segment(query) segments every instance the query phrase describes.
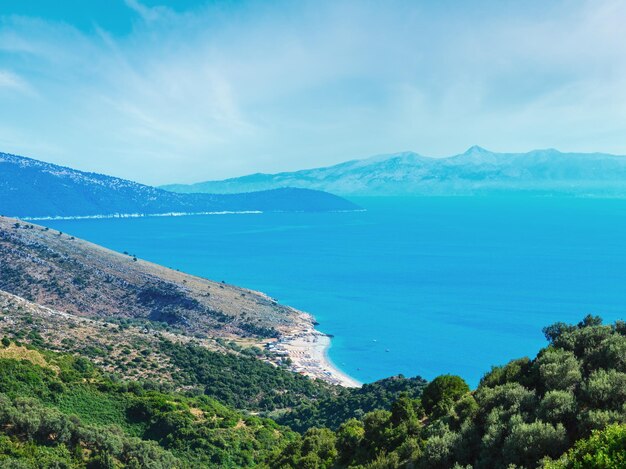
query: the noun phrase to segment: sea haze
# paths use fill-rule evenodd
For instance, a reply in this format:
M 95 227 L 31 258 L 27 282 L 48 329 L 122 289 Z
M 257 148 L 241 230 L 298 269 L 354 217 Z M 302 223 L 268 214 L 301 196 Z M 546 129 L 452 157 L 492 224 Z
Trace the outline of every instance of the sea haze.
M 626 200 L 522 197 L 433 197 L 425 198 L 366 198 L 352 199 L 368 211 L 344 213 L 283 213 L 118 219 L 45 221 L 46 226 L 189 273 L 264 291 L 284 303 L 314 314 L 320 323 L 319 329 L 334 336 L 329 356 L 336 365 L 364 383 L 398 373 L 432 378 L 443 373 L 459 374 L 475 386 L 484 372 L 504 359 L 534 354 L 546 344 L 540 328 L 557 321 L 576 322 L 589 313 L 602 315 L 607 322 L 622 318 L 626 299 Z

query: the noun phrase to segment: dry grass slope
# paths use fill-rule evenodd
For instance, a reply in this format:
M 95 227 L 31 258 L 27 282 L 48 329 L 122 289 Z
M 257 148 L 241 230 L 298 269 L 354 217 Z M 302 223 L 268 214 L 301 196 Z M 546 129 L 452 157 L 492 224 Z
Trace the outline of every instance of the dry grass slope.
M 8 347 L 0 349 L 0 359 L 4 359 L 25 360 L 30 362 L 43 368 L 49 368 L 58 371 L 58 367 L 55 366 L 48 363 L 42 354 L 35 350 L 30 350 L 23 346 L 18 346 L 13 343 L 11 343 Z
M 228 338 L 271 338 L 301 328 L 302 324 L 312 322 L 308 315 L 282 305 L 263 294 L 189 275 L 106 249 L 63 233 L 14 219 L 0 217 L 0 289 L 57 311 L 93 319 L 125 318 L 140 323 L 160 325 L 167 330 L 201 338 L 219 337 Z
M 173 384 L 172 374 L 180 371 L 158 345 L 160 341 L 165 340 L 180 344 L 194 344 L 220 353 L 239 354 L 217 339 L 200 339 L 181 334 L 139 326 L 128 326 L 122 327 L 102 319 L 94 319 L 76 316 L 45 307 L 0 290 L 0 336 L 36 345 L 40 341 L 48 349 L 86 357 L 104 370 L 127 378 L 148 380 Z M 0 348 L 0 358 L 25 359 L 40 366 L 54 369 L 39 352 L 12 344 L 5 348 Z M 248 339 L 236 341 L 241 345 L 258 346 L 264 341 Z M 271 363 L 276 362 L 275 357 L 260 357 Z

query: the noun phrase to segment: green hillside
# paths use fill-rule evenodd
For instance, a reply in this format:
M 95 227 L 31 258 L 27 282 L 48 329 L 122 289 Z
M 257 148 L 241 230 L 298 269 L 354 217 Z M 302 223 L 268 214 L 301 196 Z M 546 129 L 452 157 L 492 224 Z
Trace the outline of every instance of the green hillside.
M 298 437 L 296 434 L 270 420 L 240 413 L 206 396 L 194 396 L 159 391 L 149 384 L 118 381 L 104 375 L 85 359 L 45 351 L 30 350 L 5 340 L 0 359 L 0 467 L 81 467 L 98 468 L 121 467 L 144 468 L 201 467 L 244 467 L 257 465 Z
M 154 383 L 123 380 L 103 372 L 85 358 L 17 344 L 5 337 L 0 348 L 0 467 L 134 468 L 197 467 L 363 468 L 533 468 L 543 466 L 550 468 L 622 467 L 626 453 L 626 324 L 602 325 L 599 318 L 589 316 L 577 325 L 556 324 L 543 329 L 550 344 L 533 359 L 521 358 L 488 372 L 473 392 L 459 376 L 442 375 L 425 386 L 422 381 L 393 378 L 355 390 L 332 391 L 320 384 L 317 395 L 303 391 L 296 406 L 289 411 L 284 402 L 260 401 L 245 388 L 256 381 L 258 388 L 275 386 L 277 377 L 267 371 L 247 380 L 236 374 L 238 356 L 196 370 L 196 365 L 209 356 L 197 355 L 180 378 L 204 383 L 204 393 L 195 388 L 178 392 L 167 391 Z M 279 411 L 278 419 L 300 430 L 301 434 L 256 413 L 232 407 L 265 409 L 267 415 Z M 174 352 L 182 360 L 191 360 L 196 349 L 181 347 Z M 292 391 L 302 386 L 296 381 L 281 384 Z M 224 383 L 221 387 L 216 369 L 221 368 Z M 220 404 L 215 395 L 232 405 Z
M 440 376 L 429 383 L 420 399 L 412 399 L 407 396 L 397 399 L 390 410 L 378 410 L 367 414 L 360 419 L 349 419 L 336 431 L 313 429 L 304 434 L 304 438 L 293 442 L 271 464 L 276 467 L 462 468 L 535 468 L 560 457 L 571 448 L 570 453 L 548 467 L 559 468 L 579 468 L 586 467 L 619 468 L 626 457 L 625 428 L 608 425 L 626 423 L 626 324 L 619 322 L 610 326 L 602 326 L 599 318 L 589 316 L 577 326 L 556 324 L 543 330 L 550 343 L 532 360 L 525 358 L 512 361 L 487 373 L 476 390 L 471 391 L 461 378 L 456 376 Z

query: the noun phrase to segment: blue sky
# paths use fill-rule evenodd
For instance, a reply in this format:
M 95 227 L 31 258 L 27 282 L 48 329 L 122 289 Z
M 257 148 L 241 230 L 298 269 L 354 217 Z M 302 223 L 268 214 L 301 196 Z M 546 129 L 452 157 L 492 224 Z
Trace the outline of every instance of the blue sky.
M 518 151 L 549 147 L 575 151 L 600 151 L 626 155 L 626 3 L 618 0 L 495 1 L 260 1 L 58 0 L 0 0 L 0 151 L 16 153 L 82 169 L 107 173 L 148 183 L 189 182 L 240 175 L 256 171 L 271 172 L 325 165 L 382 153 L 410 150 L 433 157 L 459 153 L 475 143 L 496 151 Z

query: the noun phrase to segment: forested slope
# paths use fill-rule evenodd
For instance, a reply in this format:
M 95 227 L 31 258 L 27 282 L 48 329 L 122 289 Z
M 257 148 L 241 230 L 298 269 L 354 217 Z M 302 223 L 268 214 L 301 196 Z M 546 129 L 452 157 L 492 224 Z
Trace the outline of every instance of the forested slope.
M 342 468 L 533 468 L 544 466 L 553 469 L 578 468 L 618 468 L 626 459 L 626 326 L 621 322 L 603 326 L 598 318 L 590 316 L 576 326 L 557 324 L 544 329 L 550 344 L 533 359 L 521 358 L 490 370 L 473 392 L 459 376 L 442 375 L 424 386 L 419 380 L 389 379 L 358 391 L 329 393 L 320 388 L 318 396 L 306 395 L 290 417 L 282 416 L 302 426 L 302 436 L 266 418 L 235 410 L 210 396 L 223 392 L 209 385 L 204 391 L 173 392 L 153 382 L 125 381 L 102 372 L 84 358 L 47 351 L 45 346 L 26 348 L 4 337 L 0 356 L 0 464 L 17 463 L 11 467 L 219 467 Z M 240 397 L 219 396 L 239 407 L 250 397 L 241 375 L 233 374 L 230 392 L 237 392 L 236 383 L 241 380 Z M 304 431 L 308 423 L 325 423 L 334 427 L 338 411 L 348 418 L 335 429 L 312 427 Z M 190 364 L 187 379 L 203 380 Z M 233 367 L 221 366 L 222 374 L 228 380 Z M 274 409 L 276 403 L 257 404 L 257 408 Z M 312 408 L 316 411 L 311 421 L 305 417 Z M 362 410 L 369 405 L 376 410 L 363 414 Z

